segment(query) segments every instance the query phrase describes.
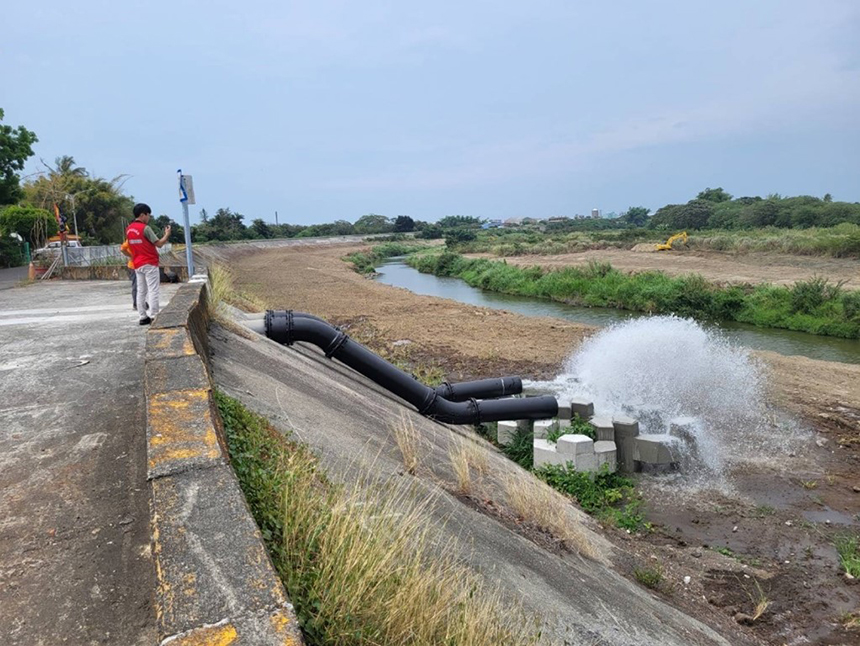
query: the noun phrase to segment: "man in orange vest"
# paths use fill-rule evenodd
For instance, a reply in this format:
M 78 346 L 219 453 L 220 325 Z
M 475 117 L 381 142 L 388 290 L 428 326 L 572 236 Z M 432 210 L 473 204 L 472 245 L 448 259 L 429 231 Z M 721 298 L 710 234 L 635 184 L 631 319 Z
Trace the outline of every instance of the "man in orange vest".
M 126 235 L 136 276 L 137 288 L 137 307 L 140 319 L 139 325 L 149 325 L 159 312 L 159 292 L 160 280 L 158 248 L 167 243 L 171 229 L 169 224 L 165 229 L 164 235 L 159 239 L 148 223 L 151 219 L 151 210 L 149 206 L 139 202 L 134 207 L 133 211 L 135 218 L 126 231 Z M 149 312 L 146 311 L 149 304 Z

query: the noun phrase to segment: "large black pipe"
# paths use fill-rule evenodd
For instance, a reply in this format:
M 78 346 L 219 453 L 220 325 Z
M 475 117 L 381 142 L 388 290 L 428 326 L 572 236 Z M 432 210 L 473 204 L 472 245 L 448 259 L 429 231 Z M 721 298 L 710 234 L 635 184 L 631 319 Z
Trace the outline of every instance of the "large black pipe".
M 289 311 L 276 311 L 268 310 L 265 317 L 265 335 L 276 342 L 288 345 L 298 341 L 313 343 L 322 349 L 328 357 L 337 359 L 416 407 L 421 414 L 446 423 L 463 424 L 478 424 L 482 422 L 517 419 L 545 419 L 557 416 L 558 408 L 556 398 L 549 396 L 478 401 L 473 398 L 463 402 L 455 402 L 441 397 L 437 391 L 424 385 L 355 341 L 350 340 L 344 332 L 319 319 L 296 315 Z
M 464 382 L 454 383 L 446 382 L 435 388 L 438 395 L 453 402 L 462 402 L 471 399 L 492 399 L 521 394 L 523 389 L 520 377 L 510 376 L 509 377 L 495 378 Z M 328 324 L 326 320 L 307 313 L 293 312 L 293 318 L 306 318 Z
M 504 377 L 498 378 L 456 383 L 445 382 L 434 390 L 442 397 L 455 402 L 466 401 L 473 398 L 478 399 L 491 399 L 510 396 L 522 393 L 523 388 L 522 381 L 519 377 Z

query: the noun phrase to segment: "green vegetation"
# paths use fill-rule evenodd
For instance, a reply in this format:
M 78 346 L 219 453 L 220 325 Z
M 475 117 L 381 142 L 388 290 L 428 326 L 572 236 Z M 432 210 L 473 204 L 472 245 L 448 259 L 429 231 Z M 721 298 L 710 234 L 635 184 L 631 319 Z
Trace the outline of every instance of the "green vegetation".
M 14 128 L 12 126 L 0 124 L 0 205 L 14 204 L 21 198 L 20 179 L 18 173 L 22 170 L 27 159 L 33 155 L 32 145 L 39 141 L 34 133 L 21 126 Z M 5 116 L 4 110 L 0 107 L 0 122 Z
M 713 320 L 734 320 L 762 327 L 773 327 L 846 338 L 860 338 L 860 293 L 846 291 L 822 278 L 798 282 L 791 288 L 763 284 L 755 286 L 717 286 L 694 274 L 672 278 L 660 272 L 622 273 L 609 264 L 593 262 L 587 266 L 550 270 L 537 267 L 516 267 L 504 262 L 469 258 L 447 251 L 439 254 L 424 254 L 410 257 L 407 262 L 420 271 L 437 275 L 459 277 L 472 286 L 504 293 L 543 298 L 588 307 L 609 307 L 654 313 L 670 313 Z
M 656 567 L 646 567 L 644 568 L 637 568 L 633 570 L 634 577 L 639 583 L 651 589 L 658 589 L 665 578 L 661 569 Z
M 391 257 L 409 254 L 426 247 L 419 245 L 400 242 L 389 242 L 376 245 L 366 251 L 354 252 L 343 259 L 354 264 L 355 270 L 359 273 L 365 274 L 374 272 L 376 267 L 386 259 Z
M 615 473 L 611 473 L 604 467 L 597 475 L 576 471 L 570 463 L 565 467 L 558 465 L 544 465 L 534 470 L 535 474 L 555 489 L 575 499 L 584 511 L 623 529 L 637 531 L 644 526 L 644 518 L 641 511 L 642 501 L 634 491 L 632 480 Z
M 593 440 L 597 440 L 596 432 L 593 426 L 576 414 L 568 426 L 564 426 L 558 425 L 558 427 L 549 432 L 547 436 L 547 440 L 554 443 L 562 436 L 568 434 L 572 434 L 585 435 Z
M 533 466 L 533 435 L 532 431 L 525 428 L 518 427 L 510 443 L 501 447 L 504 454 L 510 459 L 518 464 L 525 469 L 531 470 Z
M 442 554 L 453 552 L 447 544 L 434 547 L 436 535 L 423 512 L 427 501 L 414 501 L 406 487 L 392 487 L 370 482 L 347 490 L 328 481 L 315 456 L 308 449 L 284 436 L 237 401 L 217 391 L 215 395 L 224 426 L 232 464 L 276 567 L 295 606 L 306 643 L 310 646 L 438 645 L 467 644 L 477 646 L 533 644 L 540 637 L 524 614 L 505 605 L 474 572 Z
M 857 535 L 843 534 L 836 537 L 835 544 L 840 560 L 840 564 L 846 574 L 854 578 L 860 578 L 860 539 Z

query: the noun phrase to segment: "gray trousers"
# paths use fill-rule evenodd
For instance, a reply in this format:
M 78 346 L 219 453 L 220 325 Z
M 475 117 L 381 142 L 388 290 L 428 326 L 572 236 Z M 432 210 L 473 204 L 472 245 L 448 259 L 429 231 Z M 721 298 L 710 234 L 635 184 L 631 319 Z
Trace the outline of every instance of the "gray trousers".
M 135 270 L 127 267 L 127 271 L 131 282 L 131 291 L 133 307 L 136 309 L 137 307 L 137 278 Z

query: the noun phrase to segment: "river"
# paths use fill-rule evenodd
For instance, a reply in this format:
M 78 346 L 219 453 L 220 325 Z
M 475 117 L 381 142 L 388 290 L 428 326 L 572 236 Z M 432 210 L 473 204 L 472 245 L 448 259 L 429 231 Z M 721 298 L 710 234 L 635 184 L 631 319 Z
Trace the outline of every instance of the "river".
M 649 316 L 643 313 L 605 308 L 583 308 L 547 300 L 503 294 L 472 287 L 460 279 L 423 274 L 405 264 L 401 259 L 395 257 L 376 269 L 379 273 L 376 279 L 380 283 L 408 289 L 414 293 L 439 297 L 479 306 L 506 310 L 529 316 L 549 316 L 601 327 L 632 318 Z M 785 355 L 798 355 L 821 360 L 860 364 L 860 341 L 823 336 L 772 328 L 761 328 L 741 323 L 728 321 L 706 324 L 718 328 L 735 344 L 753 349 L 770 351 Z

